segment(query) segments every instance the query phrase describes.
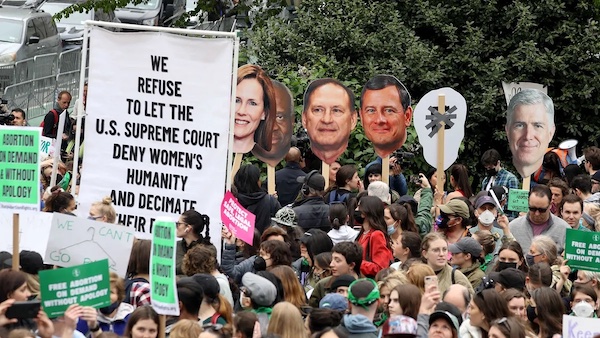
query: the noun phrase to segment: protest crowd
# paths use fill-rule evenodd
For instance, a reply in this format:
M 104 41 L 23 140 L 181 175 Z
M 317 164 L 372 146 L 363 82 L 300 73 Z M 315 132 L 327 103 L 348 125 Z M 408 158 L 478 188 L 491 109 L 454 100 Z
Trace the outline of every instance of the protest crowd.
M 328 163 L 328 179 L 319 171 L 306 168 L 304 149 L 288 145 L 283 166 L 274 174 L 276 194 L 267 193 L 258 165 L 242 164 L 233 175 L 231 192 L 242 206 L 256 216 L 252 244 L 238 239 L 230 228 L 223 226 L 220 238 L 210 238 L 209 229 L 221 226 L 221 221 L 209 218 L 201 205 L 181 213 L 176 222 L 176 266 L 179 315 L 166 317 L 165 334 L 172 338 L 297 338 L 398 337 L 493 338 L 562 337 L 565 315 L 599 321 L 600 270 L 571 269 L 566 258 L 568 229 L 593 235 L 600 232 L 600 147 L 586 147 L 583 163 L 562 167 L 556 151 L 545 153 L 543 163 L 531 182 L 524 210 L 509 210 L 509 193 L 521 186 L 521 178 L 505 169 L 498 150 L 490 149 L 478 154 L 486 171 L 483 183 L 473 188 L 469 182 L 470 173 L 458 159 L 440 178 L 435 168 L 417 175 L 417 192 L 409 193 L 409 182 L 402 172 L 401 162 L 391 154 L 389 166 L 380 156 L 370 163 L 348 164 L 319 148 Z M 38 337 L 153 338 L 159 334 L 160 318 L 152 306 L 150 276 L 151 240 L 135 240 L 125 276 L 110 273 L 110 305 L 97 309 L 72 303 L 61 317 L 49 318 L 42 309 L 34 318 L 9 317 L 10 308 L 16 303 L 40 297 L 39 272 L 53 267 L 44 264 L 43 253 L 21 251 L 19 272 L 12 269 L 10 252 L 0 252 L 0 336 L 4 338 Z M 56 186 L 50 186 L 53 159 L 41 162 L 42 211 L 74 215 L 77 205 L 71 186 L 73 164 L 74 134 L 84 130 L 74 124 L 76 119 L 66 119 Z M 110 197 L 100 196 L 90 209 L 76 212 L 98 222 L 117 223 L 117 214 Z M 55 139 L 58 114 L 69 107 L 70 93 L 60 92 L 54 109 L 44 119 L 43 135 Z M 314 86 L 313 93 L 343 84 L 325 81 Z M 365 90 L 359 99 L 363 104 L 371 90 Z M 307 90 L 305 109 L 310 106 L 311 92 Z M 584 337 L 600 337 L 599 328 Z M 402 102 L 404 86 L 391 87 L 399 91 Z M 538 104 L 524 100 L 520 105 Z M 311 131 L 309 120 L 302 123 Z M 361 178 L 358 168 L 366 168 Z M 363 125 L 368 117 L 361 115 Z M 316 147 L 319 139 L 312 137 Z

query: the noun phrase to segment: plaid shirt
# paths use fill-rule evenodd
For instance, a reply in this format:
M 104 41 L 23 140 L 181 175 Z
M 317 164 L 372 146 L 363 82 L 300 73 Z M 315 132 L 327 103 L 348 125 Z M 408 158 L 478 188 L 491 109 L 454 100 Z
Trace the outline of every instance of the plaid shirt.
M 145 282 L 134 282 L 131 288 L 130 293 L 130 302 L 135 308 L 147 305 L 151 305 L 151 293 L 150 284 Z
M 495 185 L 507 187 L 509 189 L 519 189 L 519 182 L 516 176 L 503 168 L 501 168 L 499 172 L 494 177 L 494 181 L 492 186 L 497 186 Z M 485 177 L 482 183 L 482 190 L 486 190 L 490 177 Z

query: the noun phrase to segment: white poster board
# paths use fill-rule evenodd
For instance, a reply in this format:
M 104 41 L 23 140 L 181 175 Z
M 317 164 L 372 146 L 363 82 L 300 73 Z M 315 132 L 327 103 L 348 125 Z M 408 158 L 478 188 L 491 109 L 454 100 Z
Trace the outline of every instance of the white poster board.
M 25 211 L 19 213 L 19 251 L 25 250 L 34 251 L 43 256 L 46 252 L 46 248 L 50 232 L 50 228 L 53 214 L 45 212 Z M 12 233 L 13 213 L 6 210 L 0 210 L 0 230 L 3 234 L 0 238 L 0 251 L 13 252 Z
M 117 213 L 117 223 L 135 229 L 137 238 L 151 239 L 153 219 L 162 216 L 176 220 L 185 210 L 194 209 L 209 216 L 213 224 L 218 224 L 220 207 L 226 180 L 230 119 L 234 41 L 230 39 L 190 37 L 156 32 L 114 33 L 92 25 L 90 33 L 89 85 L 86 112 L 85 150 L 80 191 L 80 212 L 87 212 L 91 204 L 107 196 L 112 197 Z M 211 238 L 220 239 L 220 226 L 213 226 L 210 230 Z
M 108 259 L 110 271 L 118 273 L 121 277 L 125 277 L 135 235 L 134 229 L 127 227 L 71 216 L 66 214 L 54 213 L 51 223 L 50 235 L 44 257 L 44 263 L 51 264 L 63 267 L 69 267 L 104 259 Z
M 567 315 L 563 315 L 563 333 L 562 337 L 594 337 L 600 334 L 600 319 L 596 318 L 586 318 Z
M 515 94 L 519 92 L 523 89 L 536 89 L 542 92 L 547 95 L 547 87 L 541 84 L 529 82 L 522 82 L 512 83 L 502 82 L 502 85 L 507 105 L 508 105 L 510 101 Z
M 457 160 L 459 148 L 464 136 L 464 128 L 466 120 L 467 110 L 466 101 L 463 96 L 452 88 L 446 87 L 431 91 L 424 96 L 419 102 L 415 109 L 413 117 L 414 125 L 418 135 L 419 142 L 423 147 L 424 158 L 432 167 L 437 168 L 437 158 L 438 140 L 437 133 L 441 121 L 447 124 L 444 133 L 444 165 L 443 170 L 445 170 Z M 445 113 L 442 117 L 438 110 L 438 94 L 445 94 Z

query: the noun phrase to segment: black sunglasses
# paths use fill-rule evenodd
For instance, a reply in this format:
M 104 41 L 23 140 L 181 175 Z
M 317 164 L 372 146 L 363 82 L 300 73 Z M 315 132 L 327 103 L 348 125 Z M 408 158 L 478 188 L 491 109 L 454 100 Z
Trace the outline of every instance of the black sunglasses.
M 545 213 L 549 208 L 550 207 L 543 208 L 533 207 L 529 207 L 529 211 L 534 212 Z

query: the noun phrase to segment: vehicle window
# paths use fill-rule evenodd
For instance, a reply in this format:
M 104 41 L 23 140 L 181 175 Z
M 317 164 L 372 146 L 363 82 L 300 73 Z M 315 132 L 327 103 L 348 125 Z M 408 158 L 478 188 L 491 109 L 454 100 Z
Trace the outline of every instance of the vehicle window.
M 44 17 L 43 20 L 46 30 L 47 36 L 49 37 L 53 37 L 59 34 L 57 30 L 56 25 L 53 20 L 52 17 Z
M 29 19 L 27 22 L 27 26 L 26 41 L 28 41 L 31 36 L 37 36 L 34 26 L 33 19 Z
M 44 39 L 48 36 L 47 35 L 44 23 L 42 18 L 41 17 L 37 17 L 32 20 L 34 27 L 36 37 L 37 35 L 40 39 L 40 40 Z
M 21 21 L 16 20 L 4 19 L 0 19 L 0 27 L 3 27 L 0 30 L 0 42 L 21 43 L 22 36 L 23 32 L 23 25 Z
M 156 9 L 159 7 L 160 1 L 158 0 L 150 0 L 146 3 L 139 3 L 141 4 L 134 5 L 131 3 L 128 4 L 124 7 L 127 8 L 133 8 L 146 10 L 151 9 Z

